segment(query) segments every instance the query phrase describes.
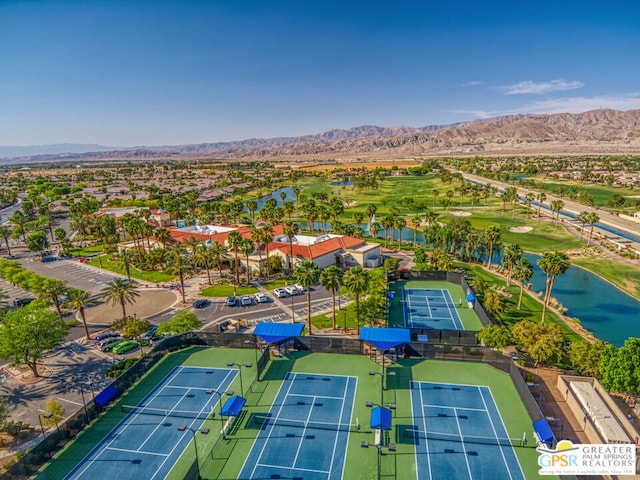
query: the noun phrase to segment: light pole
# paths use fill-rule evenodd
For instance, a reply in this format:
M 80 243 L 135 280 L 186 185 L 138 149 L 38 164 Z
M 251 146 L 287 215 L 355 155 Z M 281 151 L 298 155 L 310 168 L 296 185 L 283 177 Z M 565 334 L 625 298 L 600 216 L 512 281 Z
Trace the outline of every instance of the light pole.
M 381 376 L 381 397 L 380 404 L 382 405 L 384 404 L 384 400 L 385 380 L 385 375 L 384 356 L 383 358 L 382 373 L 373 371 L 369 371 L 369 375 L 372 376 L 377 375 Z M 391 376 L 396 376 L 396 372 L 392 371 L 391 372 L 387 372 L 386 375 Z
M 214 390 L 207 390 L 206 393 L 211 394 L 215 394 L 218 396 L 219 402 L 219 407 L 221 411 L 223 406 L 222 403 L 222 394 L 220 391 Z M 224 427 L 224 422 L 223 417 L 220 413 L 221 431 L 222 437 L 225 441 L 226 439 Z M 224 394 L 228 396 L 232 396 L 234 392 L 230 391 L 225 391 Z M 212 413 L 215 415 L 215 412 Z
M 43 437 L 44 440 L 46 440 L 46 434 L 43 425 L 42 420 L 43 416 L 45 418 L 50 418 L 52 417 L 52 413 L 50 412 L 46 412 L 42 413 L 38 413 L 39 422 L 40 424 Z
M 183 424 L 177 427 L 177 431 L 184 432 L 185 430 L 189 430 L 192 433 L 195 451 L 196 460 L 197 474 L 197 478 L 198 480 L 202 480 L 202 478 L 200 472 L 198 453 L 198 451 L 196 439 L 196 431 L 189 427 Z
M 380 480 L 381 478 L 381 462 L 382 450 L 385 449 L 391 452 L 396 452 L 396 445 L 392 444 L 386 446 L 374 444 L 371 444 L 367 441 L 361 441 L 361 448 L 368 448 L 371 446 L 377 448 L 377 479 Z
M 240 389 L 241 395 L 242 396 L 244 396 L 243 386 L 242 375 L 242 367 L 250 368 L 254 365 L 251 363 L 242 364 L 233 362 L 229 362 L 228 361 L 227 366 L 231 367 L 236 366 L 239 368 L 239 372 L 241 391 Z
M 88 423 L 88 414 L 85 399 L 84 394 L 83 383 L 81 382 L 79 383 L 78 384 L 80 389 L 82 400 L 84 410 L 85 414 L 85 422 Z

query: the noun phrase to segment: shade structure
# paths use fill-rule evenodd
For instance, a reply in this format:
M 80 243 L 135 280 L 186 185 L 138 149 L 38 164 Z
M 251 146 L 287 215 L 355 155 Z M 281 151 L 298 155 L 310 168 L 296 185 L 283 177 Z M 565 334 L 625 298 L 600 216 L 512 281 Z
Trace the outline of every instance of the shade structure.
M 552 448 L 553 444 L 554 438 L 553 434 L 546 420 L 543 418 L 533 423 L 534 432 L 539 442 L 544 443 L 548 448 Z
M 393 427 L 391 426 L 392 420 L 392 411 L 384 407 L 377 407 L 371 410 L 371 415 L 370 428 L 373 429 L 388 431 Z
M 222 409 L 220 413 L 221 416 L 237 417 L 244 406 L 246 402 L 246 399 L 240 396 L 234 395 L 227 400 Z
M 376 328 L 364 327 L 360 329 L 360 335 L 359 339 L 373 345 L 382 350 L 386 350 L 410 342 L 410 329 L 390 328 Z
M 300 336 L 304 329 L 304 324 L 295 324 L 287 323 L 289 324 L 275 323 L 261 323 L 256 326 L 254 333 L 255 335 L 260 337 L 269 344 L 281 342 L 290 338 Z
M 466 295 L 466 300 L 469 302 L 474 303 L 476 299 L 474 295 L 470 293 Z
M 96 407 L 101 408 L 108 404 L 110 401 L 119 396 L 120 392 L 112 386 L 108 386 L 94 398 L 94 403 Z

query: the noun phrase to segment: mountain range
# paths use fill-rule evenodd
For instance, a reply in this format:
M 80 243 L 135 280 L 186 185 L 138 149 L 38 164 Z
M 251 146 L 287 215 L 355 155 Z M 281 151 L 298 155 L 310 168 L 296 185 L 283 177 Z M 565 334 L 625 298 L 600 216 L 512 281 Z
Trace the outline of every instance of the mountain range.
M 313 135 L 183 145 L 122 148 L 93 145 L 62 144 L 28 147 L 0 147 L 0 156 L 5 164 L 14 163 L 115 159 L 185 158 L 191 157 L 224 159 L 255 158 L 324 158 L 343 157 L 390 158 L 438 155 L 599 154 L 640 154 L 640 110 L 620 111 L 608 109 L 600 109 L 577 114 L 565 113 L 509 116 L 444 125 L 417 127 L 402 126 L 382 127 L 367 125 L 344 130 L 336 129 Z

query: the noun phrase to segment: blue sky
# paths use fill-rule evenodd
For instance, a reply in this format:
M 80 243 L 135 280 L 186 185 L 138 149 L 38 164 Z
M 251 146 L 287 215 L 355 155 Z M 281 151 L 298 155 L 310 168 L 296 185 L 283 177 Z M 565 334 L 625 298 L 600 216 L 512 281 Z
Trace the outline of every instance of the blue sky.
M 577 112 L 603 107 L 625 110 L 640 108 L 640 3 L 636 1 L 455 1 L 327 1 L 160 0 L 58 1 L 0 0 L 0 145 L 28 145 L 69 142 L 121 146 L 181 144 L 309 134 L 367 124 L 383 126 L 444 124 L 507 114 Z

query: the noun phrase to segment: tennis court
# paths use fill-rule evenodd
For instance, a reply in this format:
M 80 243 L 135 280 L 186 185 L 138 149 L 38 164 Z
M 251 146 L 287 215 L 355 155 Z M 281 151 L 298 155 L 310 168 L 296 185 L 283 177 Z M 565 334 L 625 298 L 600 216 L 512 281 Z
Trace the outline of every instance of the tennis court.
M 64 480 L 109 478 L 114 480 L 135 479 L 164 479 L 178 459 L 193 440 L 191 429 L 197 430 L 211 413 L 222 397 L 214 392 L 225 392 L 239 371 L 230 369 L 176 366 L 170 371 L 159 384 L 136 405 L 125 409 L 131 410 L 97 446 L 66 476 Z M 183 424 L 185 429 L 178 430 Z
M 443 478 L 468 479 L 506 479 L 517 480 L 525 478 L 513 447 L 520 445 L 522 439 L 510 439 L 489 388 L 485 386 L 450 384 L 412 381 L 411 386 L 411 396 L 412 412 L 415 425 L 403 433 L 414 440 L 416 451 L 416 467 L 419 479 L 439 479 Z
M 288 372 L 267 415 L 257 415 L 250 419 L 260 431 L 243 466 L 239 479 L 276 479 L 317 480 L 342 479 L 352 414 L 357 382 L 357 377 Z
M 446 330 L 464 330 L 464 328 L 451 295 L 447 289 L 403 288 L 403 299 L 405 326 L 408 328 L 424 328 Z M 463 301 L 462 297 L 457 302 L 461 308 Z

